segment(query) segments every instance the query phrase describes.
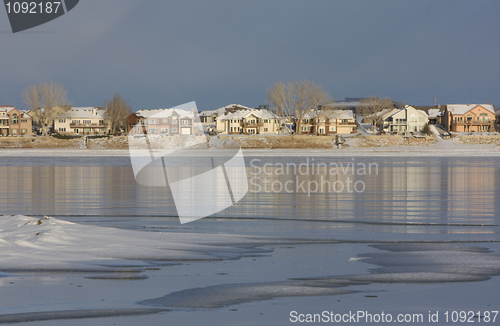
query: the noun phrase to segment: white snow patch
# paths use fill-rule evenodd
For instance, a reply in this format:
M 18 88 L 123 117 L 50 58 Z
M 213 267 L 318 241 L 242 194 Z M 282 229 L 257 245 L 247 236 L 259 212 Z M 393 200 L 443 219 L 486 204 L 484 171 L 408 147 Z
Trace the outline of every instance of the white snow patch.
M 128 271 L 135 272 L 134 267 L 149 266 L 156 261 L 215 260 L 239 258 L 246 255 L 264 252 L 264 250 L 253 248 L 257 245 L 262 245 L 270 241 L 269 239 L 223 234 L 210 235 L 183 233 L 134 231 L 90 225 L 83 225 L 47 217 L 40 219 L 21 215 L 0 217 L 0 271 L 37 271 L 41 270 L 50 271 L 62 270 L 69 271 L 126 271 L 123 266 L 128 266 Z

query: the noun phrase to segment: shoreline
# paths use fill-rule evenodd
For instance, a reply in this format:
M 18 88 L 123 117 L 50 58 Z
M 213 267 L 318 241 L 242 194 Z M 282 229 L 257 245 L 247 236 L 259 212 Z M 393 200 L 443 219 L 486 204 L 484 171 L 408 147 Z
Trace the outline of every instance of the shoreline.
M 322 149 L 252 149 L 242 148 L 244 156 L 275 156 L 279 157 L 288 156 L 297 156 L 301 157 L 308 156 L 340 157 L 359 156 L 390 156 L 407 157 L 422 156 L 445 157 L 495 157 L 500 156 L 500 147 L 489 145 L 457 145 L 449 148 L 445 148 L 434 146 L 411 146 L 404 147 L 400 146 L 388 147 L 356 148 L 332 149 L 328 150 Z M 40 149 L 32 148 L 28 149 L 24 148 L 0 148 L 0 157 L 7 157 L 29 156 L 36 157 L 83 157 L 87 156 L 92 157 L 129 157 L 129 151 L 122 149 L 70 149 L 60 148 Z M 209 153 L 225 152 L 225 149 L 195 149 L 184 152 L 191 156 L 207 155 Z

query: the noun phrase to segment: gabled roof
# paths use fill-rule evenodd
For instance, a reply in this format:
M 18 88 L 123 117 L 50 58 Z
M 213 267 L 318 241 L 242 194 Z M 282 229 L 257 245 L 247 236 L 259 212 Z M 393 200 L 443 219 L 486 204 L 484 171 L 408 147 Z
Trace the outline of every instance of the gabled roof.
M 427 118 L 428 116 L 427 112 L 426 112 L 423 110 L 419 110 L 413 107 L 414 106 L 407 105 L 406 104 L 405 109 L 409 110 L 407 109 L 412 109 L 416 111 L 418 113 Z
M 178 116 L 180 118 L 189 118 L 193 119 L 195 115 L 194 116 L 194 112 L 182 110 L 180 109 L 155 109 L 153 110 L 140 110 L 136 112 L 135 111 L 136 116 L 146 118 L 166 118 L 174 116 Z
M 480 106 L 494 114 L 495 114 L 495 110 L 493 105 L 489 104 L 450 104 L 446 106 L 447 110 L 453 114 L 462 115 L 466 113 L 474 108 L 478 106 Z
M 0 106 L 0 111 L 7 112 L 7 113 L 13 110 L 14 109 L 16 108 L 13 106 Z

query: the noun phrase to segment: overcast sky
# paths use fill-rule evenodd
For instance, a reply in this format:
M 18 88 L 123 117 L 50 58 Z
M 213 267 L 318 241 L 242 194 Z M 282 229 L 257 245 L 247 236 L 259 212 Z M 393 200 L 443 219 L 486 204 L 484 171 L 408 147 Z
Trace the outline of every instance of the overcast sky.
M 233 103 L 254 107 L 265 103 L 266 91 L 274 82 L 310 79 L 321 85 L 338 101 L 348 97 L 382 96 L 413 105 L 433 105 L 436 97 L 439 104 L 462 103 L 489 103 L 500 106 L 500 1 L 417 0 L 413 1 L 349 0 L 340 1 L 328 0 L 198 0 L 149 1 L 129 0 L 82 0 L 74 9 L 58 19 L 24 32 L 12 34 L 5 10 L 0 8 L 1 79 L 0 105 L 12 105 L 25 110 L 21 94 L 26 86 L 53 81 L 64 85 L 73 106 L 100 106 L 115 93 L 130 101 L 133 110 L 166 108 L 196 100 L 199 111 L 214 109 Z

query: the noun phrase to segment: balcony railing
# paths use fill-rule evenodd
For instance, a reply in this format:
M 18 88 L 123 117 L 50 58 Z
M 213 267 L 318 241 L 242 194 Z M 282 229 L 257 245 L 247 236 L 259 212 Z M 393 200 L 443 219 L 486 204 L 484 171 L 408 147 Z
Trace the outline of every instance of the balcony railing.
M 107 126 L 107 124 L 93 123 L 87 124 L 89 123 L 70 123 L 70 127 L 73 128 L 103 128 Z

